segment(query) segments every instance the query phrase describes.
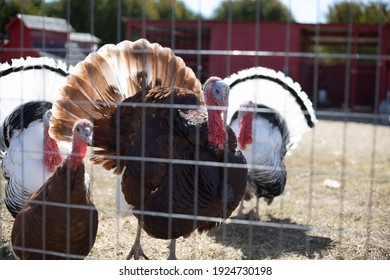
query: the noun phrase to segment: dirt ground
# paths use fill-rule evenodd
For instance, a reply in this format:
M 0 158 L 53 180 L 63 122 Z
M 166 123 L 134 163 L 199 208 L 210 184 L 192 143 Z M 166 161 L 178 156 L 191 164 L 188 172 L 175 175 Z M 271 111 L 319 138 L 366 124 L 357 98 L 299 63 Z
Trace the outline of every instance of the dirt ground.
M 306 133 L 297 148 L 286 160 L 288 171 L 288 179 L 285 192 L 269 206 L 263 201 L 259 203 L 260 221 L 252 221 L 254 202 L 245 204 L 244 211 L 247 215 L 245 219 L 234 218 L 214 230 L 201 235 L 196 233 L 187 239 L 181 238 L 177 240 L 177 258 L 182 259 L 329 259 L 390 259 L 390 127 L 350 122 L 320 120 L 315 129 Z M 99 227 L 96 241 L 88 259 L 125 259 L 135 238 L 137 220 L 131 216 L 122 217 L 116 214 L 115 197 L 117 177 L 97 166 L 87 165 L 92 179 L 92 188 L 93 200 L 99 211 Z M 144 252 L 152 259 L 166 259 L 169 252 L 167 240 L 152 239 L 143 232 L 142 241 Z M 2 202 L 0 207 L 0 245 L 8 245 L 13 219 Z M 0 254 L 0 259 L 12 258 L 4 246 Z M 4 187 L 4 179 L 2 181 L 2 196 Z

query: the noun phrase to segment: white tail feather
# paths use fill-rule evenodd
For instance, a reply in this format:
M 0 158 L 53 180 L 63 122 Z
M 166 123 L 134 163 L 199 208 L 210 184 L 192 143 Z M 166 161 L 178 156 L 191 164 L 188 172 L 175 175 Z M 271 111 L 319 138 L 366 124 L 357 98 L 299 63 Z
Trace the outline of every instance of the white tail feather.
M 58 98 L 58 90 L 64 82 L 66 75 L 73 69 L 68 67 L 63 61 L 57 61 L 51 58 L 43 57 L 36 58 L 30 57 L 25 58 L 13 59 L 11 64 L 5 63 L 0 65 L 0 122 L 3 123 L 4 119 L 18 106 L 23 103 L 36 100 L 43 100 L 53 102 Z
M 285 120 L 287 124 L 290 136 L 290 145 L 296 145 L 302 134 L 314 126 L 317 121 L 311 102 L 308 97 L 299 84 L 283 73 L 264 67 L 253 67 L 253 68 L 242 70 L 224 79 L 224 80 L 231 88 L 229 99 L 229 108 L 228 112 L 227 123 L 230 123 L 234 113 L 237 112 L 241 104 L 246 101 L 250 100 L 257 104 L 264 105 L 278 111 Z

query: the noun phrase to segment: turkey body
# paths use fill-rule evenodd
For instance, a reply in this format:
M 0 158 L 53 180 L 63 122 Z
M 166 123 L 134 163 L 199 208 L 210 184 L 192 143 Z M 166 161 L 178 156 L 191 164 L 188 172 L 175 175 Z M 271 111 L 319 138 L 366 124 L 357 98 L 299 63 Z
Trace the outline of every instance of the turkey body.
M 269 204 L 276 197 L 283 193 L 287 180 L 287 170 L 284 161 L 287 151 L 289 140 L 289 134 L 285 120 L 281 116 L 278 112 L 265 106 L 257 105 L 258 112 L 255 112 L 250 120 L 251 124 L 250 132 L 251 140 L 247 144 L 242 128 L 242 122 L 240 123 L 239 117 L 233 116 L 231 123 L 231 128 L 239 134 L 239 146 L 245 157 L 251 165 L 249 168 L 246 194 L 245 198 L 248 199 L 254 195 L 259 198 L 264 198 Z
M 69 155 L 71 148 L 71 143 L 65 142 L 58 142 L 50 138 L 48 131 L 49 121 L 45 120 L 51 112 L 52 103 L 45 101 L 30 101 L 19 106 L 5 119 L 0 134 L 0 143 L 2 159 L 2 170 L 3 176 L 7 181 L 5 189 L 5 203 L 7 208 L 14 218 L 32 193 L 38 189 L 53 175 L 55 168 L 61 164 L 63 156 Z M 90 178 L 86 172 L 85 177 Z
M 5 191 L 5 203 L 10 213 L 15 217 L 17 213 L 25 203 L 30 195 L 41 186 L 45 180 L 52 175 L 43 164 L 43 143 L 44 131 L 42 119 L 46 110 L 50 109 L 52 104 L 48 102 L 30 102 L 19 107 L 10 115 L 5 119 L 0 136 L 0 141 L 2 157 L 2 169 L 3 177 L 7 180 Z
M 98 227 L 98 212 L 91 200 L 89 187 L 85 181 L 85 169 L 82 159 L 85 153 L 84 148 L 78 150 L 73 149 L 72 153 L 68 159 L 60 166 L 55 171 L 49 179 L 44 183 L 42 187 L 33 193 L 20 211 L 16 216 L 11 235 L 12 248 L 16 258 L 33 260 L 40 259 L 82 259 L 86 257 L 90 251 L 95 241 Z M 74 160 L 75 157 L 81 157 L 81 159 Z
M 236 148 L 236 138 L 232 130 L 228 128 L 228 146 L 226 160 L 224 151 L 220 151 L 210 146 L 208 138 L 207 112 L 203 106 L 197 109 L 175 108 L 145 108 L 144 137 L 142 137 L 142 108 L 135 108 L 126 105 L 142 102 L 142 92 L 137 94 L 125 100 L 117 110 L 120 114 L 120 131 L 126 131 L 127 136 L 121 136 L 132 140 L 121 146 L 125 156 L 136 157 L 144 157 L 146 161 L 127 160 L 122 163 L 125 169 L 122 178 L 122 190 L 128 203 L 136 210 L 164 213 L 169 215 L 174 214 L 197 215 L 207 217 L 228 218 L 239 203 L 244 191 L 247 172 L 244 156 Z M 142 219 L 145 232 L 154 237 L 164 239 L 175 239 L 181 236 L 188 236 L 196 229 L 200 232 L 215 227 L 219 222 L 197 220 L 195 226 L 193 218 L 184 219 L 150 215 L 135 214 L 137 218 Z M 158 87 L 149 90 L 145 97 L 145 103 L 161 104 L 190 105 L 194 106 L 200 102 L 198 97 L 192 92 L 182 88 L 164 88 Z M 242 164 L 242 167 L 235 167 L 223 168 L 224 163 Z M 168 161 L 149 161 L 148 158 L 164 159 Z M 220 163 L 220 166 L 206 165 L 210 163 Z M 117 128 L 117 123 L 110 127 Z M 223 179 L 226 171 L 226 180 Z M 193 163 L 183 163 L 189 161 Z
M 68 176 L 69 168 L 69 160 L 59 167 L 43 186 L 30 197 L 27 203 L 16 217 L 12 231 L 12 243 L 14 252 L 19 258 L 32 260 L 39 259 L 81 259 L 86 257 L 90 251 L 95 241 L 96 237 L 98 222 L 98 214 L 94 205 L 89 199 L 84 182 L 84 166 L 80 166 Z M 45 204 L 46 202 L 57 203 L 58 205 Z M 68 184 L 72 186 L 71 191 L 67 187 Z M 75 206 L 68 209 L 67 205 Z M 69 202 L 66 200 L 69 195 Z M 79 205 L 86 206 L 81 208 Z
M 218 225 L 220 221 L 200 221 L 191 216 L 187 219 L 165 217 L 175 214 L 202 215 L 224 219 L 228 218 L 241 199 L 245 188 L 247 171 L 244 158 L 240 152 L 236 150 L 236 138 L 231 130 L 226 134 L 221 115 L 222 111 L 211 113 L 203 107 L 205 103 L 200 83 L 191 69 L 187 67 L 182 59 L 174 55 L 171 49 L 141 39 L 134 42 L 124 41 L 116 45 L 106 45 L 77 65 L 62 89 L 60 96 L 53 106 L 53 116 L 51 120 L 50 135 L 57 140 L 67 140 L 70 136 L 69 129 L 78 118 L 92 119 L 94 124 L 94 156 L 91 161 L 121 176 L 121 188 L 127 203 L 133 207 L 135 215 L 140 220 L 134 247 L 140 247 L 140 226 L 152 237 L 175 240 L 179 236 L 187 236 L 196 230 L 203 231 Z M 221 94 L 229 88 L 224 84 L 216 82 L 215 97 L 210 96 L 209 100 L 214 100 L 216 104 L 211 105 L 225 106 L 222 101 L 227 101 L 227 94 Z M 229 147 L 224 150 L 225 139 Z M 149 212 L 162 214 L 152 216 Z M 228 164 L 239 164 L 233 168 Z
M 56 150 L 51 150 L 49 146 L 44 146 L 51 141 L 46 140 L 48 125 L 45 127 L 43 120 L 45 113 L 52 108 L 52 103 L 58 96 L 58 90 L 66 78 L 70 69 L 63 62 L 44 57 L 38 58 L 14 59 L 11 65 L 7 63 L 0 65 L 0 117 L 1 121 L 0 138 L 0 150 L 2 162 L 2 174 L 6 180 L 5 203 L 13 218 L 26 202 L 29 196 L 43 185 L 46 180 L 53 174 L 55 166 L 59 165 L 62 161 L 61 155 L 67 155 L 70 150 L 70 145 L 64 142 L 58 143 L 59 148 L 55 144 Z
M 242 70 L 224 79 L 230 88 L 229 102 L 228 121 L 234 131 L 238 136 L 238 146 L 248 161 L 248 183 L 245 198 L 249 199 L 254 196 L 265 199 L 269 205 L 274 198 L 282 194 L 285 188 L 287 180 L 287 169 L 284 162 L 285 158 L 298 144 L 303 134 L 313 127 L 317 121 L 311 102 L 301 86 L 283 73 L 264 67 L 255 67 Z

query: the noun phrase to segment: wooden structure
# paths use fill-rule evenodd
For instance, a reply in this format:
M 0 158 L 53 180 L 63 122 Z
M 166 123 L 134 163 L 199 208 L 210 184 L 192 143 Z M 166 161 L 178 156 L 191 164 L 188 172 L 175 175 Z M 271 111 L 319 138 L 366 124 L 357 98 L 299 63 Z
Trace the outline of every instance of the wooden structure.
M 296 81 L 300 83 L 313 101 L 316 108 L 321 107 L 339 108 L 357 112 L 377 112 L 379 103 L 385 96 L 386 91 L 390 89 L 390 26 L 367 25 L 355 24 L 351 28 L 346 24 L 310 24 L 259 22 L 193 21 L 145 21 L 134 19 L 126 19 L 127 30 L 126 39 L 134 40 L 144 36 L 152 42 L 157 42 L 164 46 L 173 48 L 197 74 L 203 83 L 208 76 L 213 75 L 224 77 L 239 70 L 255 66 L 263 66 L 283 71 Z
M 30 56 L 33 57 L 47 56 L 66 61 L 73 65 L 82 60 L 92 51 L 97 49 L 100 39 L 93 35 L 88 33 L 77 33 L 69 23 L 65 19 L 30 15 L 18 14 L 7 25 L 5 29 L 9 32 L 9 38 L 2 43 L 0 50 L 0 58 L 1 62 L 10 62 L 12 58 L 17 58 Z

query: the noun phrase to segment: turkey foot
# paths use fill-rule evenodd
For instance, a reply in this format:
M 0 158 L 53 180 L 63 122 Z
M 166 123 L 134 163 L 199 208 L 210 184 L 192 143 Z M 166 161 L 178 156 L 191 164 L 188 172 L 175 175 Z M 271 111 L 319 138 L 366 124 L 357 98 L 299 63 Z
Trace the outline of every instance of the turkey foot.
M 149 259 L 144 253 L 140 242 L 141 238 L 142 222 L 138 222 L 136 238 L 132 247 L 127 257 L 127 260 L 130 260 L 133 256 L 134 258 L 134 260 L 139 260 L 141 256 L 142 257 L 146 260 L 150 260 Z

